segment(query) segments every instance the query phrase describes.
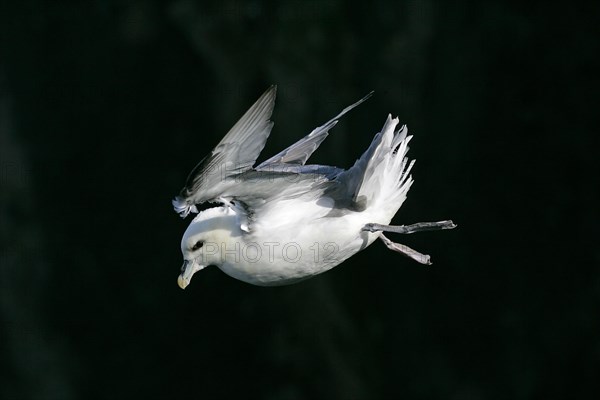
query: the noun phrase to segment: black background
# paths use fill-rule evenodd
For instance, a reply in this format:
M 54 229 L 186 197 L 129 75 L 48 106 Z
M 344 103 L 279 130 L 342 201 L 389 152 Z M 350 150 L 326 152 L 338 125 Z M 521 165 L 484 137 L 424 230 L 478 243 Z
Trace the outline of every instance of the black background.
M 3 2 L 0 11 L 0 236 L 0 396 L 4 399 L 254 398 L 267 399 L 387 399 L 538 399 L 589 398 L 598 393 L 600 366 L 600 274 L 598 169 L 599 3 L 585 2 L 416 1 L 347 3 L 340 1 L 243 2 L 239 1 L 54 1 Z M 389 112 L 400 117 L 414 135 L 409 155 L 418 160 L 413 172 L 415 183 L 394 222 L 399 224 L 451 218 L 460 226 L 454 231 L 425 233 L 397 239 L 433 257 L 433 267 L 421 267 L 377 243 L 328 273 L 290 287 L 262 288 L 240 283 L 212 267 L 197 274 L 186 292 L 175 285 L 181 262 L 179 241 L 188 223 L 173 213 L 170 201 L 184 183 L 187 174 L 270 84 L 279 84 L 274 131 L 261 160 L 293 142 L 373 89 L 376 95 L 342 120 L 312 160 L 348 168 L 367 146 Z

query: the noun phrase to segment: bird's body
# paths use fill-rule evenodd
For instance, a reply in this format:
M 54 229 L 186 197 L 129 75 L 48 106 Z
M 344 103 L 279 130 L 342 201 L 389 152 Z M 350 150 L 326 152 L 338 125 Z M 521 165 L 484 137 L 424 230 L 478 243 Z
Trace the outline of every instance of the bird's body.
M 290 284 L 329 270 L 372 243 L 380 234 L 360 230 L 370 221 L 390 222 L 384 219 L 373 219 L 373 210 L 365 210 L 361 212 L 350 212 L 342 216 L 326 216 L 332 209 L 313 202 L 300 204 L 282 204 L 263 216 L 265 221 L 252 224 L 252 232 L 245 232 L 240 227 L 246 218 L 245 209 L 232 206 L 222 206 L 209 209 L 198 215 L 199 230 L 207 220 L 213 233 L 209 242 L 205 241 L 202 251 L 206 260 L 203 264 L 215 264 L 224 272 L 233 277 L 248 283 L 265 286 Z M 196 232 L 195 226 L 189 232 Z
M 381 132 L 377 134 L 367 150 L 348 171 L 326 166 L 304 165 L 308 158 L 324 139 L 340 117 L 367 98 L 346 108 L 337 116 L 285 150 L 257 166 L 253 166 L 270 132 L 272 124 L 269 120 L 275 97 L 275 87 L 271 87 L 247 112 L 204 161 L 192 171 L 186 186 L 173 202 L 176 210 L 183 216 L 196 211 L 195 205 L 205 201 L 220 202 L 221 206 L 210 208 L 198 214 L 185 232 L 181 246 L 185 261 L 178 283 L 184 289 L 195 272 L 209 265 L 215 265 L 230 276 L 255 285 L 272 286 L 293 283 L 327 271 L 368 246 L 380 237 L 388 246 L 424 263 L 429 263 L 429 258 L 413 251 L 392 247 L 399 246 L 383 236 L 380 228 L 373 230 L 372 225 L 387 226 L 402 204 L 412 183 L 409 173 L 412 166 L 405 157 L 410 139 L 405 125 L 397 129 L 398 120 L 388 117 Z M 452 221 L 444 221 L 445 225 L 442 229 L 454 228 Z M 427 258 L 420 261 L 418 255 Z

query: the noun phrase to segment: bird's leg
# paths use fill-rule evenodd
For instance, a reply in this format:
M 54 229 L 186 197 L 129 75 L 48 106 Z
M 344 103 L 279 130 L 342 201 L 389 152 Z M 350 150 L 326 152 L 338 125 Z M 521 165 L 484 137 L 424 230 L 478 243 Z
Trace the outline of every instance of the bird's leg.
M 363 231 L 376 232 L 388 232 L 405 234 L 409 234 L 422 231 L 453 229 L 457 226 L 450 220 L 444 220 L 446 221 L 416 223 L 411 225 L 406 225 L 394 226 L 371 223 L 367 224 L 363 227 Z M 430 256 L 421 253 L 405 245 L 393 242 L 381 233 L 379 237 L 389 249 L 400 253 L 424 265 L 431 265 Z
M 389 249 L 400 253 L 422 264 L 427 265 L 431 265 L 430 256 L 425 254 L 422 254 L 415 250 L 405 245 L 400 244 L 392 241 L 385 236 L 382 233 L 379 237 Z
M 372 232 L 377 232 L 379 231 L 405 234 L 409 234 L 422 231 L 440 230 L 451 229 L 455 228 L 457 226 L 450 220 L 444 220 L 446 221 L 416 223 L 411 225 L 401 225 L 397 226 L 385 225 L 374 223 L 370 223 L 365 225 L 361 230 Z

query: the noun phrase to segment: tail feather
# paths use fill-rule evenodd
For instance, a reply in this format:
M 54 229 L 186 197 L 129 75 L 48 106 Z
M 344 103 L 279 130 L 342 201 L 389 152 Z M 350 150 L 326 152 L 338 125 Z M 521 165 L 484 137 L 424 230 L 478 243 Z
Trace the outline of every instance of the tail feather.
M 385 202 L 387 206 L 394 205 L 398 210 L 404 201 L 413 181 L 410 172 L 414 164 L 414 160 L 408 162 L 406 156 L 412 136 L 408 136 L 408 129 L 404 124 L 396 130 L 399 120 L 389 115 L 380 133 L 376 135 L 368 149 L 356 162 L 354 166 L 341 175 L 339 179 L 345 183 L 355 202 L 366 202 L 366 206 L 373 206 L 380 202 Z

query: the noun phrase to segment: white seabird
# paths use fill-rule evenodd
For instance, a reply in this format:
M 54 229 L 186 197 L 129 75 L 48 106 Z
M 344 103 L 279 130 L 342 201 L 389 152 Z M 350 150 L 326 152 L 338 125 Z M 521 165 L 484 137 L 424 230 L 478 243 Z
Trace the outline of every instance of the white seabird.
M 410 172 L 415 160 L 409 163 L 406 156 L 410 139 L 405 125 L 398 128 L 398 119 L 389 115 L 381 131 L 376 134 L 370 146 L 349 170 L 319 165 L 305 165 L 306 161 L 327 136 L 329 131 L 343 115 L 366 100 L 372 93 L 346 108 L 335 117 L 283 151 L 254 167 L 273 126 L 270 119 L 274 106 L 276 86 L 272 86 L 255 102 L 212 151 L 191 171 L 185 186 L 173 201 L 174 209 L 184 218 L 191 212 L 197 213 L 196 204 L 215 201 L 222 205 L 202 211 L 194 218 L 185 232 L 181 244 L 184 261 L 178 281 L 182 290 L 189 284 L 193 274 L 209 265 L 215 265 L 228 275 L 248 283 L 264 286 L 284 285 L 300 281 L 329 270 L 368 246 L 379 238 L 390 248 L 424 264 L 430 264 L 430 257 L 388 239 L 382 232 L 412 233 L 417 231 L 454 228 L 452 221 L 429 222 L 403 226 L 388 226 L 391 220 L 403 203 L 413 182 Z

